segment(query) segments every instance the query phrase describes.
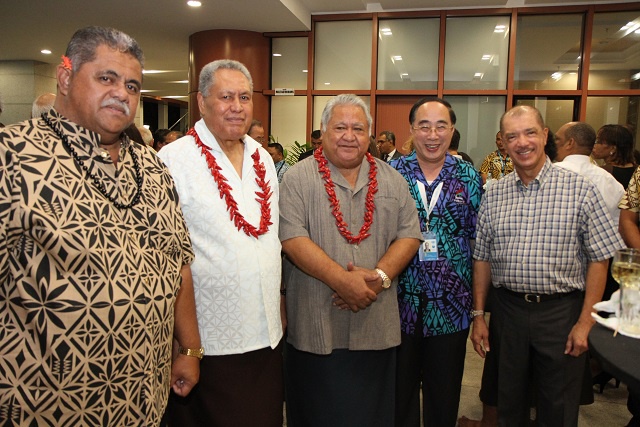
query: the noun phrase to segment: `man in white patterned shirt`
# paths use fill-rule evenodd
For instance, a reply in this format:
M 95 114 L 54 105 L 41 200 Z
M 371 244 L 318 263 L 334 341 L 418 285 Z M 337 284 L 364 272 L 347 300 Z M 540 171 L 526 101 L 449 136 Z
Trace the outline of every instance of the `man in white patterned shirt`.
M 174 178 L 187 225 L 192 236 L 195 259 L 192 265 L 198 323 L 205 355 L 201 363 L 201 383 L 186 400 L 172 396 L 168 409 L 170 424 L 176 426 L 258 426 L 281 427 L 283 420 L 283 392 L 281 340 L 283 335 L 280 311 L 281 247 L 278 236 L 279 214 L 278 205 L 279 195 L 276 173 L 272 159 L 257 141 L 246 135 L 253 113 L 251 76 L 243 64 L 230 60 L 218 60 L 206 65 L 200 73 L 198 99 L 198 105 L 202 119 L 182 138 L 163 148 L 158 156 L 165 162 Z
M 472 342 L 476 351 L 484 358 L 488 350 L 497 352 L 500 361 L 498 380 L 498 420 L 500 425 L 527 425 L 529 417 L 528 381 L 532 373 L 537 387 L 537 419 L 539 425 L 576 426 L 588 335 L 593 323 L 591 316 L 592 307 L 602 296 L 609 259 L 623 244 L 599 192 L 587 178 L 552 165 L 544 151 L 548 131 L 538 110 L 527 106 L 517 106 L 505 113 L 501 120 L 501 133 L 516 171 L 493 184 L 485 195 L 479 213 L 473 275 L 474 301 Z M 483 316 L 484 305 L 491 282 L 496 289 L 491 321 L 495 322 L 491 338 Z

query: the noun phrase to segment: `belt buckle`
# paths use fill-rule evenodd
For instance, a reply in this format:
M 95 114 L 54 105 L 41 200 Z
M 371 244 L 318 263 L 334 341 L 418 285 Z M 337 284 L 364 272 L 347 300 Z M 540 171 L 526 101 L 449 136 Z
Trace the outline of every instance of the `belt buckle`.
M 524 297 L 525 301 L 529 303 L 540 303 L 540 295 L 532 294 L 525 294 Z

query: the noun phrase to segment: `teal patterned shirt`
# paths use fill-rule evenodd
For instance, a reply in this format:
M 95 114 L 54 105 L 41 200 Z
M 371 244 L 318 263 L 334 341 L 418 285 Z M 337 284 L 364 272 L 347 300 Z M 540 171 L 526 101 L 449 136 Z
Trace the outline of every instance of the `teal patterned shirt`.
M 417 253 L 399 278 L 398 297 L 402 332 L 409 335 L 430 336 L 449 334 L 467 329 L 470 325 L 470 311 L 472 307 L 471 272 L 472 262 L 470 241 L 475 238 L 475 230 L 478 211 L 482 195 L 482 182 L 479 174 L 472 165 L 447 154 L 441 172 L 435 180 L 428 185 L 420 168 L 415 152 L 392 163 L 408 183 L 411 194 L 415 201 L 420 221 L 421 231 L 427 231 L 427 212 L 418 189 L 417 180 L 425 185 L 427 199 L 430 201 L 437 186 L 442 182 L 444 186 L 429 218 L 429 229 L 437 235 L 438 259 L 434 261 L 420 261 Z

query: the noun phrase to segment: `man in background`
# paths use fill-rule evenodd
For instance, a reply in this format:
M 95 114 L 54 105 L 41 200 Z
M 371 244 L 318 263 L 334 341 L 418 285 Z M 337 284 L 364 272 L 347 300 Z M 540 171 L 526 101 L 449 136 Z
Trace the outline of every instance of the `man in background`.
M 321 130 L 314 130 L 311 134 L 311 149 L 308 150 L 300 154 L 298 161 L 300 161 L 312 155 L 316 149 L 320 147 L 322 143 L 322 134 Z
M 278 143 L 270 143 L 267 149 L 273 160 L 275 166 L 279 184 L 281 182 L 285 172 L 291 167 L 285 162 L 284 156 L 284 151 L 282 145 Z
M 388 163 L 391 163 L 391 161 L 401 157 L 403 155 L 398 151 L 396 150 L 395 141 L 396 141 L 394 132 L 389 131 L 382 131 L 378 137 L 377 143 L 378 149 L 380 153 L 380 158 Z
M 501 132 L 497 132 L 495 142 L 498 149 L 486 156 L 480 167 L 480 173 L 484 184 L 490 176 L 493 179 L 497 180 L 512 172 L 514 168 L 513 163 L 505 147 L 502 137 Z
M 264 128 L 260 120 L 253 119 L 248 130 L 247 134 L 252 138 L 262 145 L 263 148 L 267 149 L 269 143 L 268 138 L 265 137 L 265 133 Z
M 39 117 L 44 113 L 49 111 L 54 106 L 56 95 L 52 93 L 45 93 L 45 94 L 38 96 L 34 101 L 32 105 L 32 109 L 31 118 Z

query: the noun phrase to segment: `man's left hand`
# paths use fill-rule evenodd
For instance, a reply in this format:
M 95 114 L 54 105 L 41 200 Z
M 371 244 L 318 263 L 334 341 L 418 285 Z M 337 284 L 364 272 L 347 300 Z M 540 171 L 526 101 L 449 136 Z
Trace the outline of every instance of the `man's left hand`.
M 572 356 L 577 357 L 588 350 L 588 336 L 592 326 L 593 326 L 593 322 L 579 320 L 573 327 L 568 337 L 564 354 L 568 354 Z
M 171 380 L 171 389 L 179 396 L 184 397 L 188 395 L 192 389 L 199 381 L 200 365 L 199 366 L 200 360 L 195 357 L 183 355 L 179 355 L 172 361 Z

